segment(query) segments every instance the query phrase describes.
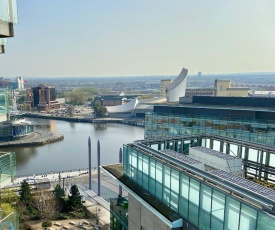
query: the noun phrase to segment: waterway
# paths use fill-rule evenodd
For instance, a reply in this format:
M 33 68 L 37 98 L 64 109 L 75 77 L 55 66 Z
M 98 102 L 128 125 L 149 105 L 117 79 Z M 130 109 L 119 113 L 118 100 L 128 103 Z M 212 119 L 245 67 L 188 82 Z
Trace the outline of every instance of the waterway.
M 52 133 L 60 133 L 64 135 L 64 140 L 42 146 L 32 147 L 0 148 L 0 151 L 14 151 L 16 154 L 16 176 L 29 175 L 48 172 L 56 172 L 66 170 L 74 170 L 88 168 L 88 137 L 91 137 L 92 153 L 92 166 L 95 167 L 97 163 L 97 141 L 100 140 L 101 154 L 101 165 L 104 165 L 112 163 L 117 163 L 119 158 L 119 150 L 124 144 L 133 142 L 134 140 L 143 139 L 144 135 L 144 128 L 113 123 L 77 123 L 58 120 L 39 119 L 33 118 L 27 118 L 27 120 L 36 122 L 35 130 L 42 129 Z

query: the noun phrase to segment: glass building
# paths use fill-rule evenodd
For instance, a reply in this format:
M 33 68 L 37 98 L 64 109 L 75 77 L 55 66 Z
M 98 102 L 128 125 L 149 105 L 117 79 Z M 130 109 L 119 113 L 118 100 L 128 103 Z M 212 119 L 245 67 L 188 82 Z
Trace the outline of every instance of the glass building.
M 18 139 L 22 137 L 24 137 L 33 132 L 33 126 L 31 123 L 25 122 L 25 120 L 18 114 L 14 114 L 10 115 L 10 111 L 14 110 L 13 105 L 13 96 L 12 90 L 8 89 L 0 89 L 0 140 L 6 141 L 9 140 Z
M 261 109 L 261 111 L 257 111 L 257 108 L 252 107 L 248 108 L 238 108 L 234 107 L 230 108 L 213 106 L 200 106 L 192 104 L 193 105 L 179 105 L 175 106 L 171 105 L 155 106 L 153 112 L 147 112 L 145 119 L 145 138 L 149 138 L 173 136 L 183 135 L 202 134 L 202 133 L 216 135 L 238 139 L 251 142 L 275 146 L 275 110 L 269 108 Z
M 241 230 L 271 230 L 275 228 L 275 191 L 264 187 L 240 177 L 236 177 L 238 182 L 233 182 L 231 173 L 225 175 L 219 170 L 211 171 L 207 172 L 194 167 L 187 162 L 179 161 L 180 157 L 174 159 L 165 154 L 140 143 L 124 145 L 123 153 L 123 172 L 118 173 L 118 170 L 111 170 L 112 166 L 105 166 L 104 169 L 121 182 L 130 194 L 147 193 L 158 200 L 164 206 L 177 213 L 179 217 L 183 220 L 182 225 L 174 229 L 197 229 L 230 230 L 228 229 Z M 147 228 L 143 226 L 146 229 L 156 229 L 147 224 Z M 161 212 L 156 205 L 154 212 Z M 129 202 L 129 214 L 131 207 L 131 202 Z M 132 188 L 130 183 L 135 184 Z
M 10 183 L 13 182 L 14 177 L 16 173 L 16 156 L 14 152 L 0 152 L 0 179 L 1 187 L 4 187 L 5 185 Z
M 119 229 L 124 230 L 128 230 L 128 200 L 122 197 L 117 197 L 119 198 L 114 198 L 110 199 L 110 229 L 114 230 Z

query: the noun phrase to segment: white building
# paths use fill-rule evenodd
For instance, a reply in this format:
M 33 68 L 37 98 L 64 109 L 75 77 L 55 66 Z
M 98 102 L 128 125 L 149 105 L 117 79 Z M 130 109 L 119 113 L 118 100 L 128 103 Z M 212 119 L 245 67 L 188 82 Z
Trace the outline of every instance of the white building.
M 181 72 L 177 78 L 170 84 L 166 87 L 166 96 L 167 102 L 175 102 L 179 101 L 179 97 L 184 97 L 185 95 L 186 88 L 187 76 L 188 70 L 184 68 L 183 68 Z

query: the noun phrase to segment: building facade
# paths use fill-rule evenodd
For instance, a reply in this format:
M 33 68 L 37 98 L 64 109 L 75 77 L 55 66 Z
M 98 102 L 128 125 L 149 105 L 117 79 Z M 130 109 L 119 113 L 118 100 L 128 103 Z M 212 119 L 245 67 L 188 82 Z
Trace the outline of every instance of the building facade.
M 186 97 L 199 96 L 215 96 L 216 94 L 216 89 L 214 88 L 199 88 L 193 89 L 187 88 L 186 91 L 185 95 Z
M 275 153 L 274 149 L 275 141 L 275 102 L 274 98 L 224 97 L 195 97 L 187 103 L 155 105 L 153 112 L 146 113 L 145 126 L 145 139 L 124 145 L 123 152 L 123 164 L 108 165 L 102 168 L 129 192 L 128 198 L 127 215 L 122 216 L 123 212 L 117 211 L 120 215 L 112 215 L 116 223 L 114 229 L 174 229 L 181 230 L 208 229 L 217 230 L 224 229 L 248 230 L 259 229 L 268 230 L 275 229 L 275 170 Z M 120 218 L 128 221 L 127 228 L 119 222 Z M 118 208 L 114 206 L 110 208 Z
M 197 134 L 202 133 L 219 135 L 268 145 L 275 145 L 275 111 L 272 106 L 275 102 L 274 98 L 250 98 L 208 97 L 194 97 L 191 103 L 172 105 L 156 105 L 153 112 L 147 112 L 145 120 L 145 137 L 149 138 L 171 136 Z
M 0 174 L 0 178 L 1 188 L 2 188 L 8 184 L 9 184 L 13 183 L 16 172 L 16 156 L 14 152 L 0 152 L 0 170 L 1 168 Z
M 107 95 L 105 96 L 96 96 L 94 100 L 94 104 L 98 103 L 103 106 L 111 106 L 122 105 L 123 103 L 123 99 L 122 101 L 123 97 L 121 96 Z
M 215 84 L 216 94 L 214 95 L 218 96 L 235 97 L 248 97 L 249 89 L 250 88 L 241 88 L 231 87 L 231 81 L 229 80 L 215 80 Z
M 11 114 L 11 113 L 13 109 L 13 94 L 11 90 L 9 89 L 0 89 L 0 141 L 6 141 L 16 139 L 27 136 L 28 135 L 33 132 L 33 126 L 31 123 L 27 122 L 20 116 L 15 114 Z
M 56 91 L 54 86 L 49 86 L 45 84 L 42 84 L 37 87 L 34 87 L 30 89 L 27 89 L 26 92 L 27 103 L 31 105 L 32 108 L 37 108 L 37 110 L 41 111 L 45 111 L 53 109 L 59 109 L 61 104 L 56 101 Z
M 166 98 L 166 88 L 170 83 L 171 85 L 172 80 L 170 79 L 163 79 L 165 80 L 161 80 L 160 85 L 160 97 L 162 98 Z
M 274 199 L 275 191 L 245 179 L 219 169 L 204 170 L 195 166 L 193 162 L 184 157 L 189 154 L 183 151 L 185 142 L 211 147 L 207 144 L 207 135 L 199 141 L 195 138 L 173 138 L 138 141 L 132 144 L 124 145 L 123 154 L 123 165 L 112 165 L 103 167 L 118 183 L 122 184 L 129 194 L 128 202 L 128 229 L 132 230 L 141 229 L 206 229 L 221 230 L 219 229 L 250 230 L 256 229 L 269 230 L 274 229 L 275 225 L 275 201 Z M 165 153 L 164 149 L 175 150 L 173 154 Z M 127 229 L 127 228 L 112 228 L 115 229 Z

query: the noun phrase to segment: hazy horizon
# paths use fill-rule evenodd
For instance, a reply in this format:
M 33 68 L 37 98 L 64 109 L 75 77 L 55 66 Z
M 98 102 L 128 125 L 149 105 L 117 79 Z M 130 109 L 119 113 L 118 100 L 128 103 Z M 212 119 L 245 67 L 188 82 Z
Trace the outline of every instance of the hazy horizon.
M 114 2 L 107 1 L 73 0 L 46 1 L 24 0 L 18 0 L 18 6 L 19 24 L 14 26 L 15 32 L 15 38 L 9 38 L 6 53 L 0 56 L 0 77 L 31 76 L 44 77 L 73 76 L 71 77 L 86 76 L 108 77 L 113 76 L 150 76 L 154 75 L 173 76 L 178 75 L 183 67 L 189 70 L 189 75 L 195 75 L 200 71 L 204 74 L 213 74 L 259 72 L 275 72 L 275 1 L 269 0 L 262 1 L 254 0 L 230 0 L 188 1 L 176 0 L 172 2 L 167 0 L 135 1 L 121 0 Z

